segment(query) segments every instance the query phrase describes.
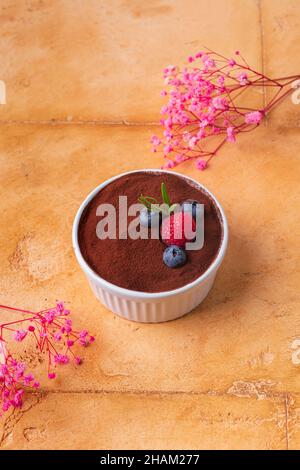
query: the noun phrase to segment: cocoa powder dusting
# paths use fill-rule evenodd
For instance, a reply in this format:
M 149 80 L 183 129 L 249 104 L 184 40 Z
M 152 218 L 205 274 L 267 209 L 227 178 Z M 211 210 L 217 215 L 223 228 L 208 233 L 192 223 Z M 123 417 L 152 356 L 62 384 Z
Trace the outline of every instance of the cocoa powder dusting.
M 189 183 L 185 178 L 170 174 L 148 173 L 140 171 L 120 178 L 114 181 L 101 190 L 87 206 L 81 218 L 79 226 L 79 244 L 83 256 L 92 269 L 104 279 L 118 286 L 132 290 L 148 292 L 159 292 L 179 288 L 193 281 L 206 271 L 217 255 L 222 240 L 222 229 L 219 212 L 210 197 L 204 192 Z M 160 187 L 162 182 L 166 184 L 172 203 L 180 203 L 188 199 L 194 199 L 205 205 L 205 236 L 204 245 L 201 250 L 187 251 L 188 261 L 184 266 L 172 269 L 165 266 L 162 259 L 165 246 L 160 240 L 144 239 L 133 240 L 129 238 L 125 240 L 119 239 L 113 240 L 109 239 L 99 240 L 96 234 L 96 226 L 101 218 L 95 214 L 99 204 L 108 203 L 115 205 L 118 219 L 119 196 L 126 195 L 128 199 L 128 207 L 132 204 L 137 203 L 137 199 L 140 194 L 152 196 L 161 201 Z M 132 218 L 128 217 L 128 224 Z

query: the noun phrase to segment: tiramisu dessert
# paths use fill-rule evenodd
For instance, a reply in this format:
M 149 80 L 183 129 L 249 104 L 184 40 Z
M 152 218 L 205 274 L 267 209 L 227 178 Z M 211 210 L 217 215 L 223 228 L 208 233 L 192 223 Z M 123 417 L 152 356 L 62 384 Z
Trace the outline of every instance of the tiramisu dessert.
M 174 290 L 192 282 L 206 271 L 217 256 L 221 244 L 223 233 L 221 218 L 219 210 L 208 193 L 203 189 L 182 176 L 168 173 L 139 171 L 116 178 L 97 193 L 83 211 L 79 224 L 78 237 L 81 253 L 92 270 L 105 280 L 117 286 L 135 291 L 156 293 Z M 104 212 L 99 211 L 99 207 L 105 208 L 104 204 L 115 207 L 115 216 L 113 220 L 116 224 L 115 237 L 99 236 L 99 222 L 105 218 Z M 126 196 L 127 209 L 136 203 L 141 205 L 138 220 L 136 214 L 126 216 L 128 223 L 120 228 L 120 196 Z M 203 218 L 204 236 L 203 246 L 198 249 L 185 249 L 191 244 L 201 217 Z M 131 222 L 148 233 L 147 237 L 126 236 L 126 228 L 130 226 Z M 151 236 L 155 231 L 157 227 L 157 236 Z

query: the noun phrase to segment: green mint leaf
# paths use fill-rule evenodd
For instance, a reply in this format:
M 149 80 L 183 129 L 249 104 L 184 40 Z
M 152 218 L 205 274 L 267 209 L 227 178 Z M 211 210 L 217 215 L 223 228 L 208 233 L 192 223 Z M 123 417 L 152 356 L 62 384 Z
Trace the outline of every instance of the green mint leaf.
M 163 202 L 169 206 L 170 208 L 171 204 L 170 199 L 167 192 L 166 186 L 164 182 L 162 182 L 161 187 L 161 191 Z
M 151 211 L 151 205 L 154 204 L 159 204 L 157 200 L 156 199 L 149 196 L 146 196 L 140 195 L 139 199 L 138 197 L 138 202 L 142 204 L 146 207 L 148 211 Z

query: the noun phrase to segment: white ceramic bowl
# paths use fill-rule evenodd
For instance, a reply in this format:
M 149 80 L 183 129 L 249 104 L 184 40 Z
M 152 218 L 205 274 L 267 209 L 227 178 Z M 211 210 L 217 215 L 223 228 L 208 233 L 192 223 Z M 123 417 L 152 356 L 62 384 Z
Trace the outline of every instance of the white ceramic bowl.
M 196 181 L 181 174 L 163 170 L 147 169 L 133 171 L 121 174 L 109 179 L 98 186 L 89 194 L 80 207 L 76 215 L 73 226 L 73 247 L 78 261 L 89 282 L 92 289 L 97 298 L 110 310 L 120 316 L 132 321 L 149 323 L 156 322 L 162 322 L 172 320 L 181 317 L 189 312 L 202 302 L 209 292 L 214 282 L 215 277 L 223 259 L 227 248 L 228 238 L 228 227 L 225 215 L 221 206 L 215 197 L 206 188 Z M 140 171 L 158 173 L 169 173 L 185 179 L 191 182 L 206 192 L 212 199 L 219 210 L 223 231 L 221 245 L 216 258 L 205 272 L 198 278 L 192 282 L 174 290 L 154 293 L 135 291 L 119 287 L 105 280 L 92 270 L 81 254 L 78 241 L 78 229 L 80 220 L 84 209 L 100 190 L 113 181 L 123 176 Z

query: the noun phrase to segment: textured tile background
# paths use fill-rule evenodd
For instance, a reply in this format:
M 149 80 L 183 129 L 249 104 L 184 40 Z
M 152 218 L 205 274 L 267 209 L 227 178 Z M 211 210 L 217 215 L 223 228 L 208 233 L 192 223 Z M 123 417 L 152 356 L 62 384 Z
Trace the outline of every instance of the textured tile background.
M 136 121 L 140 122 L 158 121 L 158 112 L 162 103 L 160 92 L 162 85 L 162 69 L 170 63 L 182 62 L 193 51 L 203 47 L 209 41 L 209 47 L 231 54 L 239 46 L 255 67 L 261 65 L 259 10 L 257 2 L 252 0 L 215 0 L 211 2 L 204 0 L 154 0 L 150 2 L 139 0 L 88 0 L 75 0 L 49 1 L 11 2 L 3 1 L 1 17 L 2 33 L 0 53 L 3 58 L 2 70 L 9 88 L 9 101 L 2 115 L 3 119 L 24 120 L 59 120 Z M 245 28 L 245 21 L 250 17 L 252 21 L 252 28 Z
M 77 322 L 96 332 L 97 341 L 86 353 L 85 365 L 74 372 L 72 366 L 61 370 L 56 382 L 44 381 L 41 393 L 29 396 L 22 410 L 0 419 L 0 448 L 223 448 L 284 449 L 300 447 L 299 414 L 300 366 L 292 361 L 292 341 L 300 337 L 299 254 L 299 136 L 300 108 L 287 99 L 255 133 L 242 136 L 236 145 L 227 145 L 214 160 L 210 169 L 200 174 L 190 165 L 181 168 L 184 173 L 197 178 L 217 195 L 228 215 L 230 230 L 229 250 L 211 294 L 201 306 L 184 318 L 167 324 L 153 325 L 133 324 L 114 316 L 95 300 L 75 260 L 71 246 L 71 225 L 78 206 L 89 191 L 102 181 L 119 172 L 140 168 L 161 166 L 160 158 L 150 153 L 149 138 L 159 118 L 161 80 L 161 69 L 170 62 L 181 64 L 189 54 L 206 45 L 228 54 L 239 48 L 253 65 L 274 76 L 298 73 L 300 11 L 297 1 L 257 0 L 170 1 L 112 0 L 86 2 L 77 0 L 12 2 L 4 0 L 0 6 L 1 31 L 0 48 L 1 54 L 0 77 L 7 84 L 7 104 L 0 107 L 0 186 L 2 223 L 0 233 L 1 265 L 1 303 L 35 309 L 47 306 L 59 298 L 68 300 Z M 32 363 L 36 372 L 45 368 L 33 359 Z M 29 345 L 27 357 L 35 357 Z M 60 430 L 64 431 L 64 440 L 59 439 Z

